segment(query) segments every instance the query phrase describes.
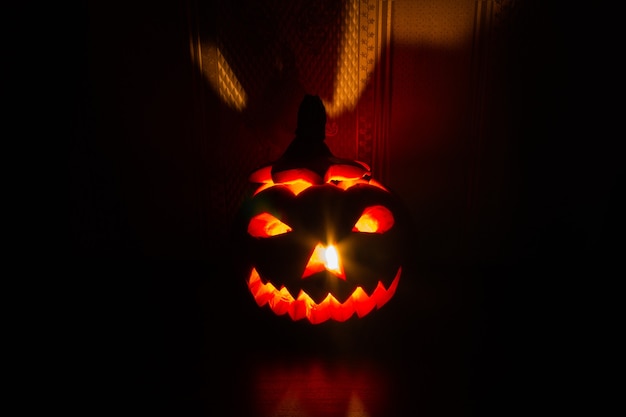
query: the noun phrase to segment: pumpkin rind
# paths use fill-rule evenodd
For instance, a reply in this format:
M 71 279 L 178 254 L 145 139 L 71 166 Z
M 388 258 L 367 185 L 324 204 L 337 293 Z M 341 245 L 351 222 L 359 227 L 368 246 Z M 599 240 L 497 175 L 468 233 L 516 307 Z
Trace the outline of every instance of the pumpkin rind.
M 397 198 L 382 185 L 369 177 L 369 167 L 361 163 L 345 164 L 345 160 L 334 160 L 328 167 L 324 178 L 305 169 L 295 170 L 277 177 L 287 182 L 276 182 L 270 166 L 255 171 L 249 179 L 260 185 L 242 207 L 246 224 L 245 249 L 251 269 L 246 283 L 256 303 L 261 307 L 267 306 L 277 315 L 288 315 L 293 321 L 306 320 L 316 325 L 330 320 L 342 322 L 354 316 L 363 317 L 386 304 L 395 294 L 402 272 L 402 227 Z M 334 243 L 340 255 L 342 266 L 341 273 L 328 271 L 318 264 L 312 272 L 310 263 L 314 252 Z

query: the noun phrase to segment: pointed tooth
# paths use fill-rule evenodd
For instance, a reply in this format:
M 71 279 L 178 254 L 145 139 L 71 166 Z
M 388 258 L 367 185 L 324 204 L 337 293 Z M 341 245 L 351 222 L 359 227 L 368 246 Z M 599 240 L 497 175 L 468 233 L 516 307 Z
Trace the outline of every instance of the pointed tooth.
M 383 284 L 379 281 L 379 282 L 374 292 L 372 293 L 371 298 L 375 301 L 377 308 L 379 308 L 383 306 L 389 299 L 391 295 L 388 292 L 385 288 Z
M 334 302 L 333 303 L 333 307 L 331 313 L 331 317 L 335 320 L 341 322 L 345 321 L 353 315 L 355 311 L 354 306 L 354 302 L 350 296 L 344 303 L 341 303 L 333 297 Z
M 280 291 L 274 290 L 274 295 L 272 299 L 270 299 L 270 306 L 274 312 L 278 315 L 282 315 L 288 312 L 289 306 L 294 300 L 288 290 L 283 286 Z
M 275 296 L 276 288 L 270 283 L 266 284 L 262 284 L 258 287 L 257 292 L 253 294 L 255 300 L 260 307 L 271 301 Z
M 300 292 L 296 300 L 292 304 L 290 308 L 289 313 L 291 317 L 294 321 L 300 320 L 307 317 L 310 306 L 313 301 L 302 289 Z
M 309 315 L 309 319 L 311 323 L 316 324 L 322 323 L 330 318 L 330 303 L 331 305 L 330 297 L 332 297 L 329 293 L 326 298 L 322 302 L 318 304 L 313 304 L 310 310 Z
M 376 306 L 376 302 L 373 298 L 369 297 L 361 287 L 357 287 L 351 297 L 353 299 L 354 303 L 355 310 L 358 316 L 362 317 L 369 313 Z

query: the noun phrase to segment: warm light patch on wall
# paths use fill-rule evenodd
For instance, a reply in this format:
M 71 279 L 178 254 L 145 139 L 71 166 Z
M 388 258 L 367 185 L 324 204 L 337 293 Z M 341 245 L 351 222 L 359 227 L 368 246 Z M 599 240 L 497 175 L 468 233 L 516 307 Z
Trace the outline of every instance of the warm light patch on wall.
M 380 13 L 388 13 L 391 8 L 382 8 L 375 0 L 352 0 L 346 2 L 341 27 L 341 34 L 332 97 L 323 97 L 328 116 L 332 118 L 355 109 L 365 89 L 371 81 L 380 57 L 381 45 L 380 21 L 383 17 Z M 218 46 L 211 41 L 204 41 L 201 46 L 201 57 L 194 58 L 208 84 L 222 100 L 226 104 L 233 109 L 243 111 L 248 103 L 248 96 L 240 81 Z M 317 91 L 319 79 L 307 76 L 299 81 L 310 91 Z
M 374 1 L 355 0 L 346 2 L 345 18 L 342 25 L 342 32 L 337 69 L 332 100 L 324 103 L 330 117 L 335 117 L 344 112 L 354 110 L 367 86 L 371 82 L 377 67 L 380 63 L 381 48 L 389 46 L 381 43 L 384 37 L 388 43 L 388 37 L 383 36 L 381 23 L 386 19 L 389 23 L 391 7 L 382 7 Z
M 381 51 L 390 45 L 381 42 L 389 42 L 392 35 L 395 43 L 415 45 L 419 44 L 440 47 L 455 47 L 471 39 L 477 7 L 483 7 L 475 0 L 431 0 L 397 1 L 392 2 L 393 6 L 382 7 L 383 2 L 376 0 L 350 0 L 345 2 L 336 70 L 332 92 L 332 97 L 322 97 L 329 117 L 334 118 L 355 109 L 380 64 Z M 248 95 L 229 63 L 216 44 L 208 40 L 201 45 L 201 58 L 194 59 L 211 87 L 229 107 L 238 111 L 245 109 L 248 103 Z M 316 74 L 301 74 L 300 82 L 310 91 L 318 91 Z M 495 0 L 489 0 L 487 4 L 496 3 Z M 387 22 L 387 28 L 383 27 L 383 22 Z
M 360 64 L 365 72 L 370 74 L 374 69 L 375 63 L 372 59 L 370 62 L 360 62 L 359 55 L 361 28 L 359 24 L 359 18 L 361 15 L 358 0 L 354 0 L 346 4 L 346 11 L 342 34 L 336 75 L 332 100 L 324 102 L 327 112 L 330 117 L 335 117 L 345 111 L 353 110 L 357 104 L 362 91 L 365 87 L 365 82 L 359 82 L 361 77 Z M 368 9 L 367 2 L 361 2 L 364 10 L 361 12 L 367 15 Z M 365 38 L 362 40 L 367 42 L 367 31 L 364 31 Z
M 217 74 L 210 74 L 208 70 L 211 66 L 204 67 L 202 72 L 212 89 L 219 95 L 223 102 L 233 109 L 241 111 L 246 107 L 248 99 L 246 92 L 218 47 L 208 41 L 202 45 L 203 56 L 214 57 L 217 62 Z M 199 63 L 201 67 L 203 63 Z
M 395 1 L 393 11 L 393 36 L 395 42 L 414 45 L 423 44 L 444 47 L 452 47 L 457 46 L 471 38 L 474 26 L 474 17 L 477 5 L 477 0 L 420 0 L 418 1 Z

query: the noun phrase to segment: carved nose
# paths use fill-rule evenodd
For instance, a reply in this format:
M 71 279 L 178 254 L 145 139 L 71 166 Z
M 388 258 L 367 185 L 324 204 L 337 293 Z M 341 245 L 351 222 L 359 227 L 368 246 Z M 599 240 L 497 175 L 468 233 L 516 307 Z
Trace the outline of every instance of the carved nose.
M 336 247 L 331 244 L 325 247 L 320 243 L 317 244 L 305 268 L 302 278 L 305 278 L 313 274 L 324 270 L 328 270 L 338 277 L 344 280 L 346 279 L 340 257 Z

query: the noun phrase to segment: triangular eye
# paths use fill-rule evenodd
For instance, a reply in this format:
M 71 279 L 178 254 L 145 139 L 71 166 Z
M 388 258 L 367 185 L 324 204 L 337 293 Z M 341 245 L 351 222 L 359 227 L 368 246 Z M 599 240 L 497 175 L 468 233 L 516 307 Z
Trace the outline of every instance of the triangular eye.
M 292 228 L 271 214 L 266 212 L 253 216 L 248 225 L 248 233 L 254 237 L 262 238 L 280 235 L 292 231 Z
M 353 227 L 352 231 L 367 233 L 384 233 L 390 229 L 394 224 L 395 220 L 390 210 L 382 205 L 377 205 L 375 206 L 371 206 L 365 209 L 362 214 Z

